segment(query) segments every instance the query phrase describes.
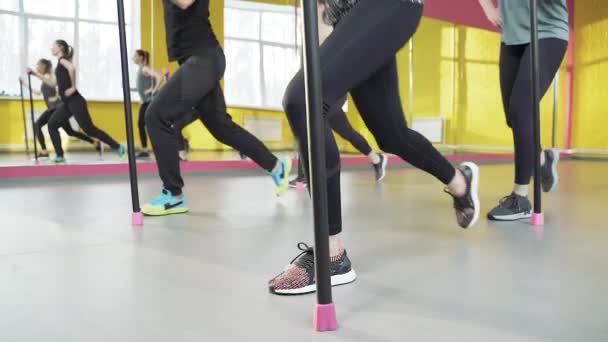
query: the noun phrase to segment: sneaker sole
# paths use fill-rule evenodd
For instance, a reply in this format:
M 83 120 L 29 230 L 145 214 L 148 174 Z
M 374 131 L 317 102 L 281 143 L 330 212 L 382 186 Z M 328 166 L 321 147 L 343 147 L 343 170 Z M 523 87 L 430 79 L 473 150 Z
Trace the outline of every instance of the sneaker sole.
M 298 295 L 307 294 L 311 293 L 316 292 L 316 284 L 313 284 L 297 289 L 270 289 L 271 293 L 279 295 Z M 353 282 L 357 279 L 357 275 L 353 268 L 350 271 L 344 274 L 332 276 L 331 279 L 331 287 L 338 286 L 348 284 Z
M 553 162 L 551 166 L 551 170 L 553 179 L 553 183 L 551 187 L 551 188 L 546 191 L 547 193 L 552 192 L 555 190 L 559 181 L 559 176 L 557 168 L 558 163 L 560 160 L 560 154 L 558 150 L 554 149 L 552 149 L 553 154 L 554 158 Z
M 161 210 L 157 211 L 151 210 L 142 209 L 142 213 L 147 216 L 165 216 L 177 214 L 187 213 L 189 210 L 189 208 L 171 208 L 173 209 L 165 210 Z
M 385 178 L 386 174 L 386 169 L 388 162 L 388 157 L 384 156 L 383 155 L 383 159 L 381 168 L 382 172 L 380 177 L 375 181 L 379 182 L 381 181 Z
M 530 212 L 507 215 L 497 216 L 488 214 L 488 218 L 489 220 L 500 221 L 515 221 L 525 219 L 530 219 L 532 216 L 531 210 Z
M 277 196 L 281 196 L 286 192 L 289 187 L 289 178 L 288 178 L 292 170 L 293 160 L 290 158 L 286 158 L 285 161 L 285 166 L 284 177 L 282 181 L 280 186 L 278 187 L 277 188 L 275 192 Z
M 473 219 L 465 229 L 467 229 L 473 226 L 478 222 L 480 215 L 480 210 L 479 189 L 480 171 L 478 166 L 471 162 L 465 162 L 460 165 L 462 166 L 470 168 L 472 172 L 471 189 L 470 193 L 474 204 L 475 210 Z

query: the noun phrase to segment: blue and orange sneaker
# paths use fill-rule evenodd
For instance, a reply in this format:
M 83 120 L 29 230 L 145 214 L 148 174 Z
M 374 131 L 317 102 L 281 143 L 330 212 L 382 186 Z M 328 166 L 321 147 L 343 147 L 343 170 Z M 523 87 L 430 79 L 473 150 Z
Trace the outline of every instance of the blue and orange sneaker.
M 287 190 L 289 186 L 289 181 L 288 177 L 289 177 L 292 169 L 293 161 L 291 158 L 288 157 L 282 160 L 279 160 L 279 166 L 277 170 L 269 173 L 274 181 L 276 187 L 275 192 L 277 196 L 282 196 Z
M 164 216 L 174 214 L 178 214 L 185 213 L 189 211 L 187 204 L 187 200 L 184 194 L 178 199 L 174 197 L 170 191 L 166 189 L 163 189 L 160 195 L 153 199 L 142 207 L 142 213 L 148 216 Z

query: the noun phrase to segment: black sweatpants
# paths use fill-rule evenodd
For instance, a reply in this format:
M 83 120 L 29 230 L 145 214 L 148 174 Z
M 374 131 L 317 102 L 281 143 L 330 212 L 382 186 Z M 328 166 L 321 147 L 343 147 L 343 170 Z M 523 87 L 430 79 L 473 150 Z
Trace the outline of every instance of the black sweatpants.
M 147 137 L 146 128 L 145 118 L 147 109 L 149 106 L 150 102 L 142 102 L 139 109 L 138 126 L 140 137 L 141 144 L 142 148 L 146 149 L 148 146 L 148 141 Z
M 415 166 L 433 175 L 446 185 L 455 176 L 455 169 L 432 145 L 424 136 L 408 128 L 400 100 L 397 67 L 395 55 L 409 40 L 416 31 L 423 12 L 423 5 L 406 1 L 384 0 L 360 0 L 341 21 L 320 48 L 323 97 L 325 114 L 333 112 L 344 104 L 338 101 L 350 91 L 352 97 L 364 121 L 383 151 L 395 154 Z M 299 71 L 288 86 L 283 103 L 292 129 L 297 139 L 308 179 L 308 143 L 306 119 L 306 104 L 303 72 Z M 340 234 L 342 228 L 340 182 L 340 160 L 337 145 L 328 124 L 325 131 L 330 235 Z
M 534 150 L 532 101 L 531 82 L 531 57 L 530 44 L 509 46 L 502 43 L 500 57 L 500 77 L 502 97 L 507 123 L 512 130 L 515 150 L 515 183 L 521 185 L 528 185 L 532 175 L 534 164 Z M 539 40 L 540 83 L 541 99 L 548 90 L 561 64 L 567 49 L 568 42 L 561 39 L 549 38 Z
M 48 109 L 36 120 L 35 125 L 36 131 L 36 135 L 42 150 L 46 150 L 46 143 L 44 135 L 42 132 L 42 128 L 49 122 L 52 116 L 58 108 L 51 108 L 53 109 Z M 68 118 L 60 127 L 70 136 L 93 144 L 94 140 L 82 133 L 74 130 L 71 125 Z
M 93 123 L 89 112 L 87 106 L 86 100 L 78 92 L 63 100 L 64 105 L 57 110 L 51 118 L 48 124 L 49 126 L 49 134 L 58 157 L 63 157 L 64 153 L 61 142 L 61 138 L 58 129 L 62 126 L 64 122 L 68 121 L 71 116 L 74 116 L 81 129 L 89 136 L 97 139 L 108 145 L 113 149 L 118 149 L 120 145 L 105 132 L 96 127 Z
M 173 125 L 181 122 L 195 109 L 198 117 L 217 140 L 242 152 L 264 169 L 270 172 L 276 165 L 277 159 L 266 147 L 262 142 L 234 122 L 227 112 L 224 96 L 219 81 L 223 76 L 225 68 L 225 56 L 220 46 L 209 48 L 205 51 L 187 58 L 154 99 L 148 109 L 146 116 L 146 124 L 153 146 L 161 179 L 164 187 L 174 195 L 181 195 L 184 184 L 180 172 L 178 150 L 180 142 Z

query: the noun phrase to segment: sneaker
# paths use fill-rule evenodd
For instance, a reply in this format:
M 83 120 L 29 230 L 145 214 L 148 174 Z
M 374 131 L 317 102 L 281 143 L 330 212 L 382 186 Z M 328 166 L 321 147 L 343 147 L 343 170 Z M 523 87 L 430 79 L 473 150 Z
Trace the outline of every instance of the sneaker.
M 176 199 L 169 190 L 163 189 L 160 195 L 153 199 L 142 207 L 142 213 L 149 216 L 163 216 L 167 215 L 185 213 L 189 211 L 187 204 L 187 199 L 183 194 L 181 199 Z
M 541 169 L 541 180 L 542 190 L 545 192 L 552 192 L 556 187 L 559 181 L 559 177 L 557 167 L 560 157 L 559 151 L 555 149 L 547 150 L 543 152 L 545 155 L 545 162 Z
M 46 151 L 42 151 L 38 153 L 38 158 L 49 158 L 49 153 Z
M 270 173 L 271 176 L 275 184 L 276 188 L 275 192 L 277 196 L 281 196 L 285 193 L 289 186 L 289 182 L 288 178 L 291 172 L 293 162 L 291 158 L 288 157 L 282 160 L 279 160 L 280 165 L 278 170 Z
M 119 145 L 118 149 L 116 151 L 117 155 L 122 159 L 128 158 L 127 157 L 127 150 L 124 145 Z
M 150 153 L 146 151 L 143 151 L 139 152 L 136 156 L 136 158 L 145 159 L 150 157 Z
M 514 193 L 510 194 L 512 195 L 507 196 L 500 200 L 499 205 L 490 211 L 487 216 L 489 220 L 504 221 L 512 221 L 522 219 L 529 219 L 532 215 L 532 206 L 528 198 L 524 196 L 520 196 Z
M 375 172 L 375 178 L 378 183 L 380 181 L 385 177 L 386 173 L 386 168 L 388 163 L 388 159 L 385 155 L 381 154 L 379 154 L 380 160 L 380 162 L 376 164 L 372 164 Z
M 178 152 L 178 153 L 180 161 L 188 161 L 187 155 L 188 155 L 187 151 L 183 150 L 179 151 Z
M 52 165 L 63 165 L 67 163 L 66 159 L 65 158 L 61 156 L 57 156 L 49 161 L 49 164 Z
M 297 188 L 298 183 L 302 183 L 305 189 L 308 185 L 304 179 L 299 178 L 295 178 L 289 182 L 289 187 L 292 188 Z
M 467 183 L 467 190 L 465 195 L 461 197 L 457 197 L 453 195 L 446 189 L 445 191 L 453 197 L 454 207 L 457 220 L 459 226 L 465 229 L 469 228 L 476 224 L 479 218 L 480 205 L 479 198 L 479 168 L 476 164 L 469 162 L 465 162 L 460 165 L 459 170 L 465 178 Z
M 297 246 L 302 252 L 287 266 L 285 270 L 269 282 L 269 289 L 270 293 L 280 295 L 296 295 L 316 292 L 314 255 L 313 248 L 301 242 Z M 335 286 L 347 284 L 353 282 L 357 276 L 345 251 L 338 257 L 333 259 L 329 262 L 331 285 Z

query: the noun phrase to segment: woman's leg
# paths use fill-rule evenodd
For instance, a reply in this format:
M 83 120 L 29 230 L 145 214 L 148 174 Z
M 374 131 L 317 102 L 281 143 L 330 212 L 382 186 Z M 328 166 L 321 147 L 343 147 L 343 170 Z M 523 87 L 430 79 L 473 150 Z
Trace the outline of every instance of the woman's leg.
M 145 117 L 147 109 L 149 106 L 149 102 L 145 102 L 140 105 L 138 121 L 138 125 L 140 137 L 141 145 L 143 150 L 147 152 L 148 144 L 147 134 L 146 132 Z
M 121 146 L 105 132 L 96 127 L 93 123 L 90 114 L 88 110 L 86 100 L 79 94 L 75 94 L 65 103 L 71 113 L 72 112 L 81 129 L 89 136 L 98 139 L 112 148 L 113 149 L 118 151 Z
M 69 119 L 64 122 L 62 126 L 61 126 L 68 136 L 70 136 L 89 143 L 91 144 L 95 144 L 95 141 L 90 137 L 78 131 L 74 130 L 70 123 Z
M 532 216 L 532 206 L 527 197 L 528 193 L 528 187 L 534 166 L 534 141 L 531 88 L 531 61 L 529 45 L 509 46 L 503 45 L 501 49 L 500 63 L 501 73 L 501 87 L 507 120 L 512 130 L 515 149 L 515 179 L 512 193 L 501 200 L 499 204 L 488 213 L 488 218 L 495 220 L 511 220 L 526 219 Z M 540 89 L 542 98 L 549 88 L 560 66 L 566 51 L 568 42 L 558 39 L 541 39 L 539 43 L 540 75 Z M 555 164 L 559 157 L 548 151 L 548 165 L 543 166 L 543 188 L 548 191 L 553 188 L 557 179 Z
M 42 152 L 46 152 L 47 149 L 44 135 L 42 132 L 42 127 L 44 127 L 50 120 L 52 116 L 55 111 L 55 109 L 48 109 L 36 120 L 35 125 L 36 132 L 35 133 L 37 137 Z
M 48 123 L 48 128 L 50 137 L 57 157 L 62 159 L 64 156 L 64 152 L 62 146 L 61 135 L 60 137 L 59 129 L 67 119 L 68 121 L 72 114 L 68 108 L 65 104 L 56 109 Z

